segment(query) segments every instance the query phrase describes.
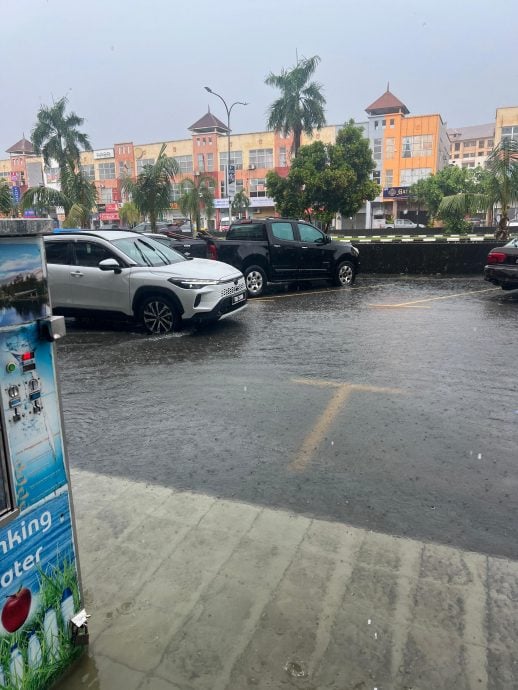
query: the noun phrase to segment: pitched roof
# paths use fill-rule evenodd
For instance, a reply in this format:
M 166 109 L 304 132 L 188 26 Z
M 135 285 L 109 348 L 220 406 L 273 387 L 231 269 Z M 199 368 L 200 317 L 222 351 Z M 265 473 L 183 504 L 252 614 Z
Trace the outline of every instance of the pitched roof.
M 191 131 L 197 132 L 198 131 L 202 132 L 215 131 L 220 131 L 226 133 L 229 131 L 227 126 L 224 123 L 211 113 L 209 108 L 207 113 L 201 118 L 188 128 Z
M 493 138 L 495 133 L 495 122 L 492 123 L 455 128 L 449 128 L 447 131 L 449 138 L 453 141 L 460 141 L 472 139 Z
M 395 113 L 401 112 L 405 114 L 410 113 L 406 105 L 390 92 L 389 88 L 387 88 L 386 92 L 365 109 L 367 113 L 373 115 L 377 115 Z
M 7 153 L 24 154 L 34 154 L 34 148 L 31 142 L 24 138 L 23 136 L 22 139 L 12 146 L 6 150 Z

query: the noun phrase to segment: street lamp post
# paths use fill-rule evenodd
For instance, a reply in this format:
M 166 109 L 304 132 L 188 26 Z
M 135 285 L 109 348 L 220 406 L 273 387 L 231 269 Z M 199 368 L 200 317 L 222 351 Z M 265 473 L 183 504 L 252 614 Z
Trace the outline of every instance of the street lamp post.
M 230 115 L 234 106 L 239 105 L 245 106 L 249 103 L 237 101 L 228 106 L 224 98 L 219 94 L 215 92 L 209 87 L 205 86 L 206 91 L 218 97 L 223 102 L 227 115 L 227 164 L 225 172 L 225 190 L 229 205 L 229 224 L 231 220 L 231 202 L 229 186 L 229 177 L 230 155 L 231 148 L 230 141 Z

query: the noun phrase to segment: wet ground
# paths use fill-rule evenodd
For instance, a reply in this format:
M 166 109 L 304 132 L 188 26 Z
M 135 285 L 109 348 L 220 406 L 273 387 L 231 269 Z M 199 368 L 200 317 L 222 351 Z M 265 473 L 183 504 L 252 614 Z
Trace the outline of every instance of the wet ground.
M 175 336 L 149 337 L 131 327 L 102 325 L 80 328 L 70 320 L 67 336 L 59 346 L 59 365 L 70 462 L 73 468 L 264 506 L 287 508 L 302 515 L 320 517 L 386 533 L 442 543 L 489 554 L 518 559 L 515 527 L 518 504 L 518 397 L 514 371 L 518 291 L 507 294 L 477 278 L 364 277 L 351 289 L 330 289 L 318 286 L 292 293 L 279 290 L 252 302 L 244 314 L 200 330 L 188 327 Z

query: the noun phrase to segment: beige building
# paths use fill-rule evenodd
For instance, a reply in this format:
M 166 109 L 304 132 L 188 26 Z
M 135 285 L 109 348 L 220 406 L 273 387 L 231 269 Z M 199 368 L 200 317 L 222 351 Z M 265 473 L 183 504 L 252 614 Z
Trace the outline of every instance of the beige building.
M 518 106 L 514 106 L 510 107 L 505 107 L 497 108 L 495 120 L 495 145 L 499 143 L 503 139 L 508 138 L 518 140 Z
M 487 124 L 470 126 L 447 130 L 450 141 L 450 156 L 449 163 L 462 168 L 474 168 L 478 166 L 484 166 L 488 156 L 495 144 L 495 126 L 493 122 Z

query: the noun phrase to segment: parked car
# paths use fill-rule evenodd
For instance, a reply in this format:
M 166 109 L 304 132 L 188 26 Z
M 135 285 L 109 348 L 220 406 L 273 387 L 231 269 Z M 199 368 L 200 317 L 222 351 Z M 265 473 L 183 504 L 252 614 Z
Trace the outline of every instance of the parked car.
M 150 237 L 175 250 L 181 253 L 188 258 L 198 257 L 196 258 L 208 258 L 208 251 L 207 242 L 201 238 L 197 239 L 168 232 L 167 235 L 164 231 L 163 233 L 145 233 L 145 236 Z
M 50 235 L 44 237 L 47 260 L 50 293 L 54 312 L 68 316 L 118 316 L 131 317 L 142 323 L 147 331 L 154 334 L 168 333 L 177 329 L 183 319 L 195 319 L 199 321 L 218 320 L 239 312 L 246 306 L 247 296 L 245 281 L 241 272 L 228 264 L 198 258 L 190 259 L 150 237 L 122 231 L 75 231 Z
M 334 241 L 322 231 L 308 223 L 291 219 L 271 218 L 258 221 L 237 221 L 232 224 L 224 240 L 207 238 L 209 257 L 231 264 L 244 273 L 249 296 L 256 297 L 262 294 L 268 283 L 282 283 L 297 282 L 318 279 L 327 279 L 342 287 L 352 285 L 359 267 L 359 251 L 349 243 Z
M 139 233 L 149 233 L 152 231 L 150 221 L 145 221 L 147 222 L 142 222 L 138 224 L 132 228 L 133 231 Z M 161 232 L 169 228 L 170 223 L 163 221 L 157 221 L 156 226 L 156 231 Z
M 515 237 L 503 246 L 492 249 L 488 254 L 487 261 L 484 271 L 484 277 L 487 281 L 500 286 L 505 290 L 518 289 L 518 237 Z
M 386 229 L 411 229 L 424 228 L 427 226 L 420 224 L 418 224 L 410 220 L 406 219 L 397 219 L 393 222 L 384 224 Z

